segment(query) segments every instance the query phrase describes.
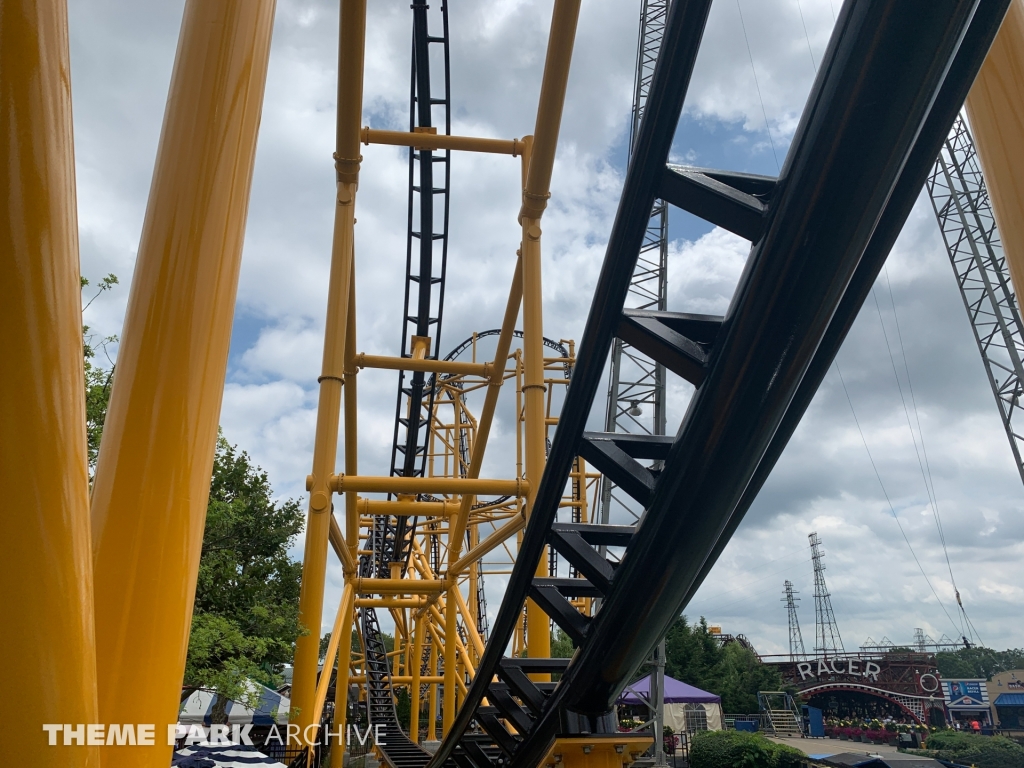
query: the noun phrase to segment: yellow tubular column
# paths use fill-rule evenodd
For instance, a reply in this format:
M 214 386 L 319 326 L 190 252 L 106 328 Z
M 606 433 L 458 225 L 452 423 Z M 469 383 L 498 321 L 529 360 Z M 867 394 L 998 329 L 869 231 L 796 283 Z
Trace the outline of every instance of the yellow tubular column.
M 429 676 L 435 681 L 430 686 L 428 690 L 428 707 L 426 741 L 437 741 L 436 726 L 437 700 L 438 689 L 436 680 L 437 674 L 438 647 L 433 643 L 431 643 L 428 670 Z M 429 619 L 427 618 L 421 618 L 422 624 L 424 628 L 424 637 L 426 640 L 426 629 Z
M 335 158 L 338 179 L 322 371 L 320 386 L 312 471 L 308 484 L 310 497 L 305 540 L 303 574 L 299 606 L 300 622 L 309 631 L 296 641 L 292 694 L 293 722 L 299 725 L 301 734 L 312 723 L 326 570 L 332 491 L 327 482 L 335 470 L 350 295 L 352 289 L 354 209 L 359 166 L 359 127 L 361 112 L 366 10 L 366 0 L 343 0 L 341 6 L 338 84 L 337 150 Z
M 452 584 L 449 588 L 445 604 L 444 647 L 444 681 L 442 711 L 442 730 L 443 736 L 447 735 L 453 723 L 456 706 L 455 696 L 458 677 L 457 660 L 457 607 L 454 591 L 458 590 L 457 580 L 453 580 Z
M 338 739 L 343 742 L 347 723 L 348 689 L 350 682 L 350 664 L 352 652 L 352 638 L 353 618 L 354 614 L 349 603 L 349 611 L 344 621 L 338 623 L 343 629 L 343 634 L 339 640 L 338 657 L 338 670 L 336 680 L 336 690 L 334 722 L 334 732 L 343 734 Z M 331 758 L 330 764 L 331 768 L 343 768 L 343 757 L 347 744 L 338 745 L 338 741 L 332 741 Z
M 274 0 L 190 0 L 186 3 L 145 221 L 143 227 L 93 493 L 92 525 L 95 579 L 96 641 L 100 723 L 147 723 L 156 725 L 155 747 L 104 747 L 104 768 L 166 766 L 170 757 L 166 726 L 176 724 L 224 382 L 275 5 Z
M 63 734 L 55 733 L 56 746 L 49 746 L 43 723 L 101 723 L 97 714 L 92 561 L 90 536 L 80 289 L 66 2 L 11 1 L 0 3 L 0 263 L 4 295 L 0 302 L 0 322 L 6 331 L 5 369 L 0 382 L 0 535 L 5 546 L 0 581 L 8 623 L 0 641 L 3 658 L 10 661 L 5 679 L 19 694 L 0 708 L 17 737 L 0 741 L 0 765 L 24 765 L 36 768 L 99 768 L 99 749 L 82 745 L 63 746 Z
M 1013 0 L 1002 25 L 966 101 L 967 111 L 1015 291 L 1019 297 L 1024 289 L 1024 0 Z
M 529 166 L 520 215 L 522 238 L 525 428 L 526 477 L 530 482 L 527 515 L 531 513 L 545 462 L 546 439 L 544 388 L 541 238 L 540 220 L 550 195 L 549 190 L 581 0 L 556 0 L 554 8 Z M 550 634 L 548 617 L 535 602 L 527 600 L 527 653 L 530 658 L 546 658 L 550 656 Z M 547 576 L 547 552 L 538 563 L 537 576 Z M 548 681 L 549 675 L 534 675 L 535 680 Z
M 355 476 L 358 471 L 358 429 L 357 416 L 358 412 L 357 381 L 358 370 L 352 362 L 356 343 L 356 315 L 354 265 L 353 259 L 353 275 L 349 303 L 349 317 L 347 329 L 345 374 L 346 384 L 344 390 L 345 460 L 345 473 Z M 347 541 L 352 567 L 345 567 L 346 579 L 355 576 L 358 560 L 359 527 L 358 492 L 352 491 L 345 494 L 346 524 Z
M 409 735 L 413 743 L 419 744 L 419 719 L 422 654 L 424 629 L 423 624 L 424 620 L 421 616 L 413 620 L 413 638 L 412 655 L 410 661 L 412 669 L 410 726 Z

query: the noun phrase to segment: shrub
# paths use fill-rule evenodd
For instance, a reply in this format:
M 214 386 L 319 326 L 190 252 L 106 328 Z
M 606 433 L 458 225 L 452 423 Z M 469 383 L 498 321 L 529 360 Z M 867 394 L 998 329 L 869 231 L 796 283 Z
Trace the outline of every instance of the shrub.
M 929 736 L 927 743 L 928 751 L 919 753 L 950 762 L 976 766 L 976 768 L 1019 768 L 1024 765 L 1024 747 L 1005 737 L 987 736 L 951 731 L 940 731 Z
M 704 731 L 695 733 L 690 752 L 690 768 L 796 768 L 807 758 L 802 752 L 793 748 L 773 742 L 759 734 L 733 731 Z

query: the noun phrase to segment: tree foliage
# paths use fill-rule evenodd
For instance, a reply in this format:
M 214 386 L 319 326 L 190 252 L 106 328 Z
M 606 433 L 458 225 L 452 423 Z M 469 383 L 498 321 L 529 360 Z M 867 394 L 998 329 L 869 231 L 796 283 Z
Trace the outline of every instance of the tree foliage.
M 85 383 L 87 440 L 89 473 L 91 482 L 95 469 L 114 373 L 114 364 L 107 353 L 108 345 L 118 342 L 118 337 L 114 335 L 97 339 L 95 334 L 90 333 L 90 327 L 83 324 L 83 344 Z M 98 282 L 96 293 L 83 305 L 83 312 L 103 293 L 112 289 L 119 281 L 115 275 L 109 274 Z M 97 352 L 103 352 L 110 367 L 97 364 Z M 83 291 L 92 284 L 87 278 L 81 276 L 80 280 Z
M 698 624 L 692 626 L 683 615 L 675 621 L 666 636 L 666 662 L 665 673 L 669 676 L 721 696 L 723 711 L 733 713 L 752 713 L 758 710 L 757 691 L 783 691 L 783 683 L 780 673 L 774 668 L 763 664 L 751 650 L 736 642 L 723 645 L 709 632 L 705 618 L 701 618 Z
M 251 679 L 273 688 L 280 684 L 279 666 L 292 660 L 295 639 L 300 635 L 298 616 L 301 564 L 291 560 L 287 551 L 303 528 L 303 513 L 294 499 L 275 504 L 267 474 L 252 462 L 247 454 L 220 437 L 217 444 L 196 594 L 185 680 L 185 686 L 215 689 L 223 699 L 247 700 L 256 694 L 248 692 L 246 680 Z
M 927 750 L 915 753 L 924 756 L 933 756 L 941 760 L 961 765 L 971 765 L 977 768 L 1020 768 L 1024 763 L 1024 747 L 1008 738 L 999 736 L 986 736 L 960 732 L 942 731 L 929 736 L 927 743 Z
M 941 676 L 946 679 L 980 678 L 989 679 L 996 673 L 1017 669 L 1024 669 L 1024 649 L 1009 649 L 1001 652 L 982 647 L 960 648 L 955 651 L 944 651 L 936 654 L 937 665 Z

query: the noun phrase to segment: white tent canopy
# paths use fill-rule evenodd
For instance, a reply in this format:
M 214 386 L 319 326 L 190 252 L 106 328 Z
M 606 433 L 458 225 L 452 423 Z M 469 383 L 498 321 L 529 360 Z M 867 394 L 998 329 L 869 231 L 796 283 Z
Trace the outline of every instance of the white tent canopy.
M 259 691 L 260 697 L 259 706 L 254 710 L 236 701 L 229 701 L 227 705 L 227 724 L 287 725 L 290 706 L 290 700 L 274 691 L 253 681 L 248 681 L 249 691 Z M 183 725 L 200 724 L 211 725 L 211 713 L 218 697 L 215 693 L 205 690 L 197 690 L 187 698 L 179 712 L 179 723 Z

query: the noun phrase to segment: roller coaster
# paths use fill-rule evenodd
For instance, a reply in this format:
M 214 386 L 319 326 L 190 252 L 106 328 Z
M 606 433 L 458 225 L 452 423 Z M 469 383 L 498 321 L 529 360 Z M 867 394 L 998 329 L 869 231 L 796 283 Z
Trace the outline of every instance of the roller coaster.
M 657 35 L 641 38 L 643 108 L 634 125 L 628 169 L 580 343 L 545 338 L 541 280 L 542 234 L 581 1 L 554 0 L 534 134 L 506 140 L 452 135 L 448 7 L 414 0 L 409 132 L 362 126 L 367 0 L 341 0 L 333 240 L 300 600 L 300 621 L 311 631 L 296 642 L 291 721 L 297 728 L 295 766 L 342 765 L 343 749 L 324 750 L 323 733 L 344 733 L 353 685 L 381 739 L 376 748 L 390 768 L 519 768 L 627 765 L 649 747 L 649 735 L 619 732 L 613 707 L 622 690 L 703 582 L 772 471 L 853 324 L 969 95 L 973 125 L 999 123 L 997 101 L 974 85 L 997 36 L 1024 42 L 1024 11 L 1019 0 L 845 0 L 778 178 L 673 164 L 669 158 L 712 0 L 675 0 L 658 6 Z M 12 161 L 3 165 L 25 213 L 11 250 L 19 270 L 8 319 L 26 332 L 22 368 L 38 406 L 5 412 L 4 444 L 34 434 L 22 458 L 5 450 L 4 486 L 24 508 L 52 511 L 5 524 L 17 572 L 41 576 L 31 590 L 15 590 L 13 610 L 32 617 L 31 639 L 13 648 L 25 660 L 26 717 L 45 722 L 174 723 L 197 568 L 209 469 L 216 429 L 274 7 L 272 0 L 188 0 L 104 440 L 91 499 L 80 465 L 76 393 L 60 389 L 81 370 L 80 329 L 75 330 L 76 260 L 67 81 L 66 20 L 59 9 L 29 13 L 0 31 L 0 51 L 15 51 L 16 64 L 0 68 L 0 89 L 13 107 L 1 128 L 37 154 L 51 184 L 40 187 Z M 518 159 L 521 170 L 520 240 L 504 315 L 445 354 L 441 338 L 447 272 L 452 153 L 481 152 Z M 409 148 L 406 272 L 399 353 L 393 357 L 360 352 L 355 324 L 358 268 L 355 213 L 364 144 Z M 653 302 L 630 307 L 630 286 L 669 205 L 750 241 L 750 255 L 725 315 L 711 317 Z M 586 431 L 610 354 L 623 348 L 694 387 L 684 418 L 672 434 Z M 389 473 L 366 474 L 358 461 L 359 373 L 366 368 L 398 372 L 398 389 Z M 165 766 L 171 751 L 154 745 L 29 748 L 24 765 Z M 512 418 L 512 466 L 482 478 L 485 456 L 502 394 Z M 319 644 L 329 552 L 342 566 L 345 582 L 321 673 Z M 614 524 L 595 513 L 612 485 L 641 510 L 634 525 Z M 497 614 L 488 621 L 484 579 L 497 573 L 507 583 Z M 997 154 L 1024 138 L 1007 129 L 978 139 Z M 572 640 L 572 658 L 550 658 L 553 625 Z M 412 700 L 407 729 L 396 714 L 399 688 Z M 395 644 L 388 649 L 380 619 L 386 610 Z

